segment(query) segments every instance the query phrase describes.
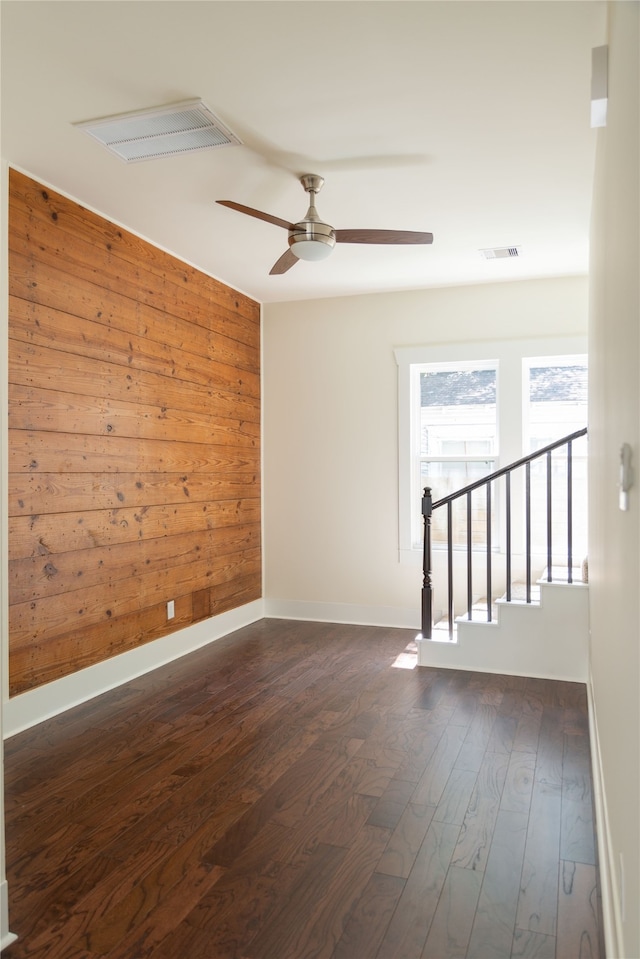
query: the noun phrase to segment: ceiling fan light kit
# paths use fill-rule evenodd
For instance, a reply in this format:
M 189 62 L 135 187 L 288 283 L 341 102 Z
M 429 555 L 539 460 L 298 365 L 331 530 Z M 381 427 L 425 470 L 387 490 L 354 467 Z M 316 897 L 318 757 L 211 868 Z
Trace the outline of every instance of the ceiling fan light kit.
M 311 235 L 296 232 L 289 235 L 289 244 L 291 251 L 297 258 L 309 261 L 317 261 L 325 259 L 329 256 L 335 245 L 335 236 L 326 235 L 328 236 L 321 235 L 315 232 Z
M 289 231 L 288 240 L 290 249 L 297 258 L 309 261 L 318 261 L 328 257 L 335 245 L 336 239 L 335 232 L 332 227 L 321 221 L 315 206 L 315 196 L 321 189 L 324 183 L 324 179 L 317 175 L 307 174 L 302 176 L 300 180 L 306 192 L 310 193 L 310 204 L 304 220 L 297 223 Z
M 315 197 L 324 184 L 324 178 L 314 174 L 306 174 L 300 177 L 300 181 L 305 190 L 310 196 L 310 204 L 304 219 L 293 224 L 282 219 L 229 200 L 217 200 L 219 204 L 281 227 L 287 229 L 289 247 L 273 266 L 269 274 L 281 274 L 287 271 L 300 259 L 315 261 L 326 259 L 330 255 L 336 243 L 390 244 L 398 245 L 415 244 L 429 244 L 433 242 L 433 234 L 424 232 L 368 229 L 346 230 L 336 230 L 321 220 L 315 206 Z

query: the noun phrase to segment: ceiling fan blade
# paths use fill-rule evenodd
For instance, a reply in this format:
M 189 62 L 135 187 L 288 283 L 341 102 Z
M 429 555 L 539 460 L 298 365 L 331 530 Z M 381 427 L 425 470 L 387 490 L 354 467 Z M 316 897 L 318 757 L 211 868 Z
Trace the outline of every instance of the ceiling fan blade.
M 291 249 L 287 249 L 283 255 L 278 259 L 270 271 L 270 275 L 282 274 L 289 270 L 294 265 L 298 262 L 298 258 L 292 253 Z
M 429 244 L 433 242 L 433 233 L 396 230 L 354 229 L 352 230 L 335 230 L 336 242 L 341 243 L 397 244 Z
M 216 200 L 218 204 L 254 217 L 281 227 L 288 230 L 293 228 L 293 224 L 280 218 L 229 200 Z

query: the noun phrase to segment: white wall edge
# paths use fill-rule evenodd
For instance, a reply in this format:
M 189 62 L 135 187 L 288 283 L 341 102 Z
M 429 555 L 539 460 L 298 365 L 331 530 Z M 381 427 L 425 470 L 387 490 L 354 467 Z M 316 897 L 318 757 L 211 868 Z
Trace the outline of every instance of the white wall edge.
M 423 563 L 423 550 L 415 548 L 408 549 L 400 548 L 398 554 L 398 560 L 400 564 L 416 567 L 422 567 Z
M 0 881 L 0 928 L 3 930 L 9 930 L 8 896 L 8 885 L 6 880 Z M 3 931 L 0 941 L 0 953 L 19 937 L 8 931 Z
M 612 957 L 621 957 L 624 942 L 617 872 L 609 825 L 605 785 L 591 672 L 587 684 L 589 726 L 595 811 L 600 884 L 602 901 L 603 927 L 606 955 Z
M 235 609 L 196 623 L 65 677 L 11 698 L 3 705 L 3 735 L 8 738 L 26 729 L 200 648 L 264 617 L 263 600 L 258 600 Z
M 415 629 L 420 629 L 420 611 L 413 608 L 380 607 L 349 604 L 288 600 L 266 599 L 264 616 L 268 618 L 275 618 L 343 624 Z

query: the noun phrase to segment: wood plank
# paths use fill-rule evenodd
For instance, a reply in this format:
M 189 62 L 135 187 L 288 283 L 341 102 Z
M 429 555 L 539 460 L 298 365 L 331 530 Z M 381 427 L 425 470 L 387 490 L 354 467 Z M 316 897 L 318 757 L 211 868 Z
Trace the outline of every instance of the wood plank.
M 273 861 L 265 863 L 261 854 L 255 864 L 253 857 L 242 856 L 235 868 L 228 870 L 223 877 L 187 916 L 182 928 L 177 928 L 178 936 L 171 935 L 152 955 L 168 959 L 181 954 L 186 942 L 189 957 L 196 955 L 209 959 L 222 959 L 226 956 L 247 956 L 245 949 L 255 934 L 255 926 L 264 923 L 283 898 L 293 894 L 302 873 L 302 866 L 290 867 Z M 260 839 L 268 833 L 270 829 L 264 829 Z M 129 959 L 124 954 L 121 959 Z
M 556 959 L 556 941 L 555 937 L 547 936 L 525 930 L 515 929 L 512 953 L 513 959 Z
M 137 610 L 183 596 L 205 588 L 211 589 L 234 580 L 261 576 L 261 549 L 219 556 L 207 555 L 191 563 L 104 584 L 99 588 L 91 586 L 10 606 L 9 613 L 12 651 L 30 645 L 34 641 L 42 642 L 78 628 L 88 627 Z
M 479 774 L 454 762 L 438 808 L 412 803 L 417 783 L 397 776 L 413 746 L 428 753 L 418 722 L 428 723 L 428 712 L 411 705 L 437 677 L 446 681 L 447 708 L 432 727 L 449 742 L 460 741 L 470 726 L 443 722 L 456 714 L 456 689 L 462 698 L 459 718 L 468 706 L 468 684 L 449 681 L 445 673 L 390 669 L 407 644 L 409 631 L 265 619 L 8 740 L 5 751 L 8 884 L 12 925 L 21 937 L 6 950 L 8 959 L 171 959 L 263 959 L 315 955 L 327 959 L 474 959 L 491 956 L 549 959 L 556 955 L 604 959 L 597 866 L 560 859 L 562 791 L 544 778 L 534 783 L 530 807 L 519 785 L 536 763 L 536 752 L 485 752 Z M 452 864 L 461 830 L 456 788 L 469 794 L 474 777 L 473 820 L 484 819 L 487 848 L 481 868 Z M 478 704 L 505 710 L 514 719 L 527 694 L 505 679 L 474 676 Z M 581 726 L 580 705 L 557 706 L 567 692 L 549 680 L 536 688 L 549 709 L 571 710 L 568 736 Z M 545 722 L 538 747 L 544 765 L 558 746 L 554 730 Z M 573 774 L 567 777 L 566 802 L 579 804 Z M 436 819 L 457 808 L 454 823 Z M 504 788 L 497 788 L 504 767 Z
M 374 956 L 379 942 L 392 916 L 405 885 L 402 879 L 389 875 L 374 873 L 364 889 L 360 898 L 349 915 L 341 936 L 330 959 L 353 959 L 357 957 Z
M 206 332 L 219 331 L 237 343 L 238 347 L 255 346 L 258 335 L 256 304 L 250 304 L 245 318 L 201 294 L 196 283 L 191 287 L 178 286 L 173 277 L 175 269 L 166 274 L 147 270 L 144 262 L 134 265 L 111 255 L 110 251 L 102 251 L 94 244 L 84 242 L 77 236 L 50 224 L 47 220 L 39 219 L 37 223 L 38 237 L 37 264 L 109 291 L 142 302 L 145 306 L 196 324 Z M 33 250 L 29 229 L 31 225 L 19 211 L 13 210 L 10 257 L 18 260 L 25 259 L 33 266 Z M 57 243 L 55 249 L 46 245 L 48 238 Z
M 259 446 L 260 424 L 222 416 L 209 410 L 194 412 L 172 410 L 165 406 L 151 406 L 138 402 L 115 402 L 78 394 L 14 385 L 9 390 L 10 407 L 9 422 L 10 428 L 18 430 L 84 434 L 109 437 L 130 437 L 146 440 L 161 440 L 165 443 L 173 443 L 189 436 L 190 442 L 216 445 L 232 444 L 240 448 L 255 448 Z
M 83 588 L 100 587 L 151 573 L 166 573 L 175 567 L 180 567 L 196 561 L 202 557 L 216 556 L 220 560 L 235 553 L 249 551 L 253 556 L 260 547 L 261 535 L 260 527 L 256 523 L 245 525 L 195 531 L 143 540 L 137 540 L 104 547 L 94 547 L 62 553 L 52 553 L 12 560 L 9 565 L 9 600 L 11 605 L 74 591 L 81 583 Z
M 422 806 L 409 802 L 402 815 L 376 868 L 378 872 L 407 879 L 409 875 L 435 812 L 434 807 Z
M 558 909 L 557 954 L 561 956 L 573 956 L 577 959 L 604 959 L 602 948 L 601 929 L 596 871 L 593 865 L 563 861 L 561 864 Z
M 367 821 L 367 825 L 376 826 L 391 830 L 395 830 L 405 811 L 415 789 L 415 783 L 394 779 L 389 782 L 384 792 L 377 802 Z
M 464 727 L 448 726 L 444 730 L 435 750 L 424 770 L 423 774 L 418 782 L 412 799 L 414 803 L 438 806 L 465 738 L 465 732 Z
M 101 378 L 97 383 L 102 395 L 107 395 L 107 387 L 111 386 L 113 395 L 125 398 L 132 377 L 137 377 L 151 401 L 169 390 L 168 401 L 179 408 L 199 410 L 198 397 L 211 399 L 222 415 L 239 414 L 245 420 L 255 416 L 255 404 L 246 399 L 246 395 L 257 396 L 249 390 L 238 391 L 238 377 L 235 365 L 210 359 L 205 362 L 195 355 L 185 355 L 163 343 L 157 343 L 131 331 L 112 330 L 99 322 L 75 317 L 65 312 L 14 297 L 9 297 L 10 317 L 11 381 L 31 383 L 35 371 L 40 370 L 42 378 L 47 378 L 49 367 L 64 368 L 67 375 L 76 379 L 57 383 L 58 387 L 82 393 L 85 382 L 84 370 L 95 371 L 107 363 L 111 374 L 110 379 Z M 253 377 L 244 377 L 243 382 L 251 388 L 256 383 Z M 255 371 L 256 366 L 253 360 L 246 366 Z M 117 390 L 121 378 L 123 382 L 121 390 Z M 55 378 L 49 388 L 55 388 Z
M 591 756 L 588 735 L 588 730 L 573 730 L 568 733 L 565 728 L 564 746 L 562 770 L 562 794 L 564 798 L 580 802 L 592 802 L 591 775 Z
M 528 814 L 501 810 L 498 815 L 475 917 L 467 950 L 471 956 L 481 955 L 509 959 L 511 955 L 518 900 L 519 886 L 527 832 Z
M 502 753 L 487 753 L 478 774 L 472 795 L 468 806 L 452 860 L 452 864 L 481 871 L 485 868 L 497 817 L 508 766 L 508 761 Z
M 482 875 L 472 870 L 452 866 L 448 871 L 424 948 L 420 959 L 458 959 L 467 955 L 470 936 L 482 882 Z
M 185 502 L 178 505 L 143 507 L 139 509 L 126 507 L 113 510 L 99 510 L 83 513 L 50 514 L 11 518 L 8 525 L 12 544 L 12 559 L 34 556 L 44 556 L 94 547 L 105 547 L 146 538 L 150 539 L 218 528 L 223 526 L 244 527 L 260 522 L 260 500 L 252 496 L 248 498 L 215 502 L 207 504 Z
M 374 866 L 389 838 L 389 831 L 373 826 L 365 826 L 360 830 L 347 850 L 339 850 L 340 856 L 335 855 L 336 847 L 318 846 L 318 851 L 332 851 L 333 866 L 331 883 L 321 896 L 313 893 L 318 884 L 314 869 L 309 885 L 302 881 L 283 909 L 273 915 L 254 939 L 247 953 L 260 959 L 280 959 L 288 955 L 313 955 L 320 959 L 330 959 L 343 934 L 347 918 L 357 904 L 366 885 L 373 873 Z
M 82 238 L 92 246 L 106 251 L 109 257 L 119 257 L 139 269 L 142 265 L 157 278 L 168 281 L 179 287 L 184 298 L 186 291 L 192 291 L 232 314 L 257 319 L 257 303 L 250 298 L 176 258 L 172 255 L 50 189 L 12 168 L 9 172 L 9 192 L 12 210 L 25 211 L 29 218 L 30 233 L 38 235 L 44 222 L 54 221 L 61 230 L 75 238 Z M 64 248 L 66 241 L 59 243 Z
M 537 754 L 535 781 L 546 786 L 549 791 L 560 793 L 562 787 L 563 771 L 564 739 L 564 713 L 562 709 L 555 707 L 545 707 L 541 720 L 539 744 Z
M 595 865 L 596 859 L 596 849 L 593 816 L 593 807 L 591 802 L 579 802 L 562 796 L 560 854 L 563 860 L 570 860 L 576 862 Z
M 557 925 L 558 877 L 560 850 L 561 797 L 553 792 L 546 791 L 544 784 L 536 783 L 533 788 L 517 916 L 518 929 L 539 933 L 555 938 Z
M 198 620 L 235 608 L 260 596 L 258 559 L 260 512 L 260 305 L 19 173 L 10 170 L 9 239 L 9 457 L 12 479 L 9 542 L 14 588 L 11 594 L 11 694 L 68 674 Z M 168 550 L 150 548 L 155 568 L 140 568 L 140 552 L 117 570 L 118 546 L 174 537 L 177 556 L 172 564 Z M 243 525 L 245 532 L 234 537 L 236 549 L 224 553 L 202 550 L 202 532 Z M 161 609 L 169 595 L 179 606 L 169 628 Z M 88 562 L 93 574 L 82 578 L 89 551 L 98 550 Z M 248 546 L 242 542 L 248 527 L 254 529 Z M 122 481 L 104 478 L 122 472 Z
M 237 498 L 248 489 L 260 489 L 260 476 L 258 472 L 244 472 L 210 473 L 68 473 L 9 473 L 9 516 L 22 516 L 39 513 L 85 512 L 89 510 L 118 508 L 123 506 L 137 507 L 182 503 L 186 500 L 199 503 Z
M 135 295 L 141 288 L 134 286 L 129 298 L 117 289 L 105 289 L 103 276 L 96 277 L 96 282 L 85 282 L 75 274 L 62 272 L 59 267 L 47 266 L 37 259 L 10 252 L 9 258 L 10 278 L 10 294 L 14 301 L 23 300 L 33 304 L 36 324 L 40 308 L 53 309 L 67 318 L 62 325 L 62 336 L 73 323 L 83 329 L 87 320 L 92 325 L 84 332 L 88 339 L 92 329 L 97 338 L 105 337 L 104 331 L 96 329 L 95 324 L 129 333 L 137 338 L 146 336 L 150 341 L 170 348 L 170 358 L 179 353 L 181 365 L 192 371 L 203 370 L 207 360 L 255 373 L 259 371 L 259 354 L 256 345 L 248 346 L 197 324 L 194 317 L 184 319 L 173 316 L 158 306 L 144 305 Z M 82 343 L 76 339 L 78 356 L 85 355 Z M 27 311 L 23 308 L 20 315 L 24 316 Z M 38 332 L 38 339 L 42 339 L 42 333 Z M 131 342 L 130 355 L 133 359 Z
M 83 625 L 46 640 L 36 639 L 25 646 L 13 645 L 10 651 L 10 680 L 11 696 L 37 685 L 35 678 L 40 674 L 42 682 L 48 682 L 87 667 L 110 657 L 166 635 L 195 621 L 192 606 L 193 593 L 175 597 L 175 618 L 167 622 L 166 601 L 117 617 L 109 617 L 93 626 Z M 262 595 L 261 574 L 258 572 L 208 589 L 210 615 L 217 614 L 260 599 Z
M 513 751 L 510 756 L 501 803 L 501 809 L 517 812 L 529 813 L 535 770 L 535 757 L 530 753 L 524 753 Z
M 9 679 L 11 695 L 16 695 L 36 686 L 70 674 L 165 635 L 192 622 L 191 598 L 190 594 L 175 600 L 175 618 L 167 623 L 166 601 L 115 619 L 111 618 L 92 627 L 82 626 L 74 630 L 67 630 L 47 641 L 36 640 L 23 647 L 10 646 L 9 665 Z
M 461 825 L 463 824 L 476 783 L 477 775 L 476 771 L 461 769 L 454 766 L 442 793 L 434 816 L 435 820 Z
M 409 959 L 421 955 L 442 891 L 459 831 L 457 826 L 432 821 L 427 832 L 393 916 L 378 950 L 377 959 Z
M 77 436 L 72 434 L 14 430 L 9 433 L 9 472 L 35 473 L 78 472 L 160 472 L 164 469 L 168 472 L 248 472 L 256 476 L 259 471 L 259 451 L 254 447 L 239 449 L 224 445 L 215 446 L 186 442 L 175 442 L 169 445 L 161 440 L 149 440 L 142 442 L 132 438 Z

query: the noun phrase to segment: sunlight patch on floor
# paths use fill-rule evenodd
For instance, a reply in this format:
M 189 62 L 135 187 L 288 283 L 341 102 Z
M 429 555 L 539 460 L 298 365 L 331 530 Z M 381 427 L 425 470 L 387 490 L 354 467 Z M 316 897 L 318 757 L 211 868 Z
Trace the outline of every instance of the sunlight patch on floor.
M 413 669 L 417 666 L 418 650 L 416 642 L 411 640 L 403 652 L 398 655 L 392 666 L 393 668 L 408 669 Z

